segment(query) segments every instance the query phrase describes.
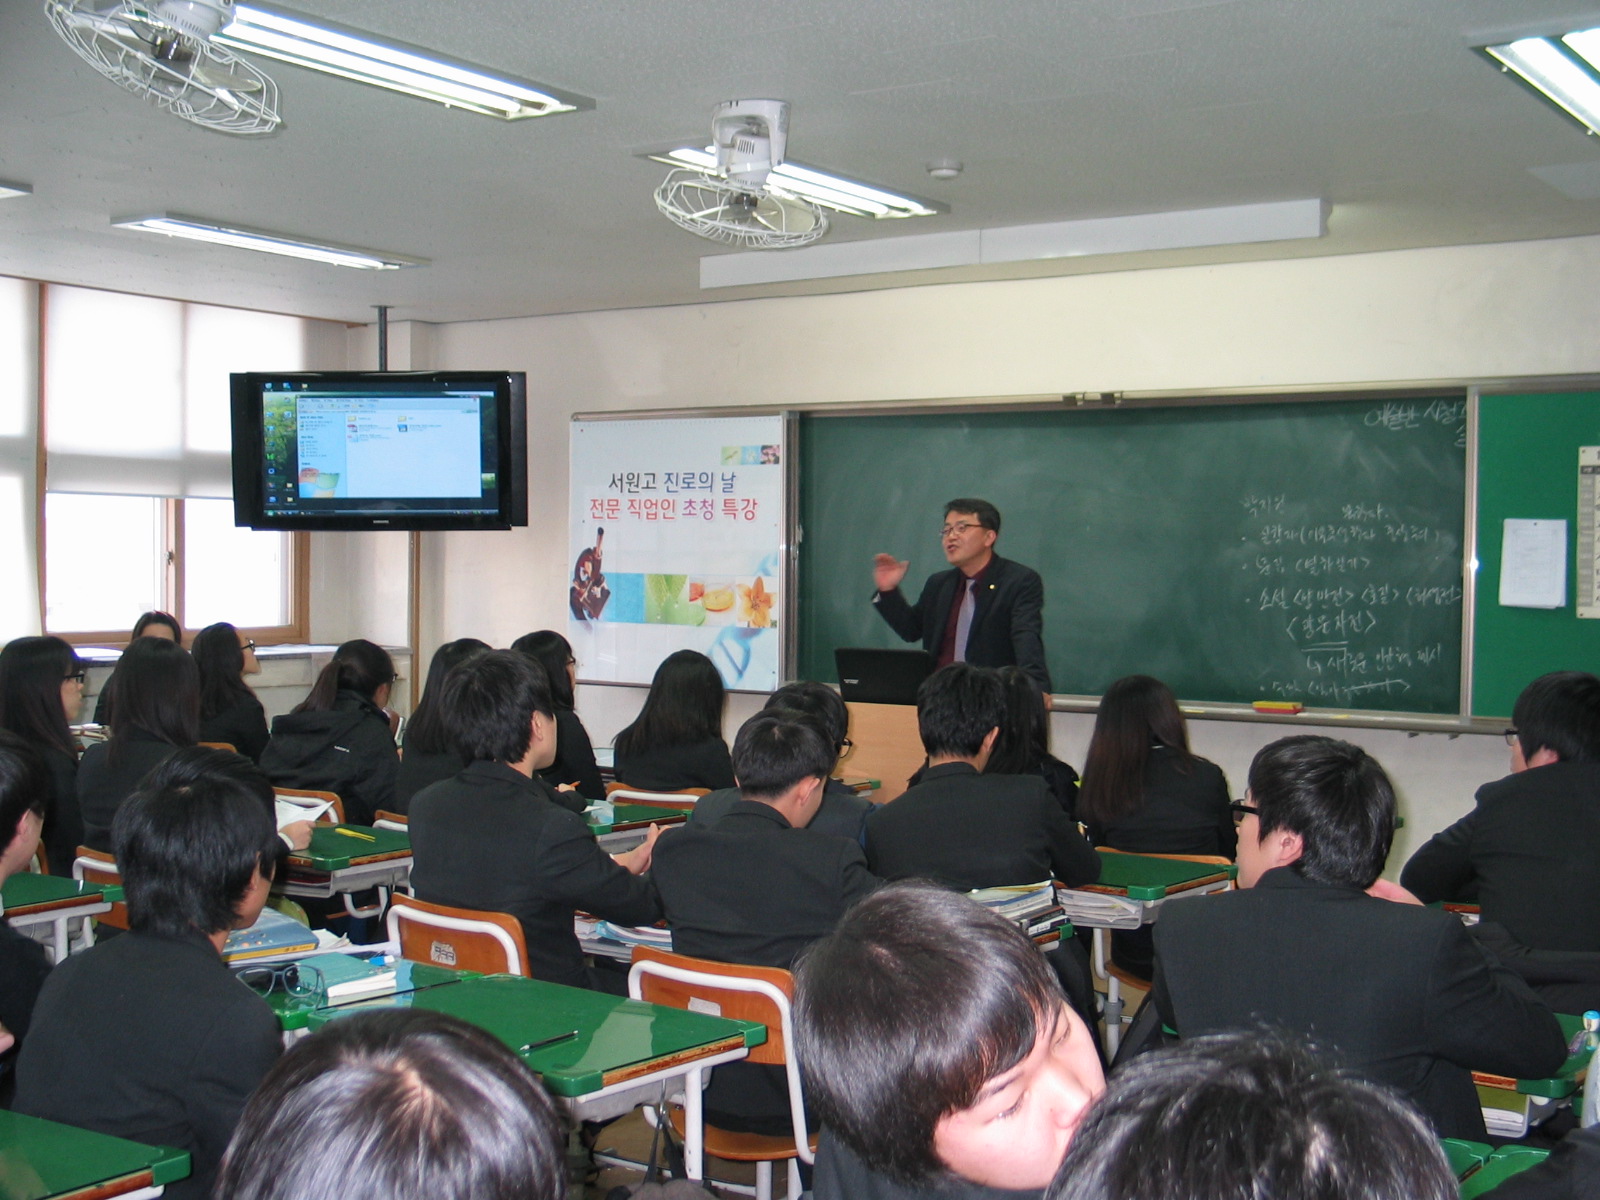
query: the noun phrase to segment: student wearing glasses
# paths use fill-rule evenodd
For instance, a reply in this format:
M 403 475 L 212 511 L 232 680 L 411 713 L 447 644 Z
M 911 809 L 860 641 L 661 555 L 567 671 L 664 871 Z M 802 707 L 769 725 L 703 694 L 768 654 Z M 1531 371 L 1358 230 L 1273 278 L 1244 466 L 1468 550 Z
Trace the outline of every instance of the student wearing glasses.
M 0 730 L 0 886 L 13 875 L 26 870 L 39 842 L 50 788 L 48 772 L 41 757 L 19 737 Z M 50 962 L 41 943 L 13 929 L 9 923 L 0 917 L 0 1098 L 9 1097 L 12 1082 L 11 1051 L 16 1041 L 26 1036 L 38 993 L 51 969 Z
M 123 879 L 131 930 L 72 956 L 53 970 L 39 997 L 17 1067 L 16 1111 L 132 1140 L 177 1147 L 192 1154 L 193 1173 L 166 1188 L 169 1200 L 208 1198 L 216 1168 L 248 1097 L 275 1062 L 281 1049 L 279 1022 L 266 1003 L 230 973 L 220 954 L 229 931 L 253 924 L 264 906 L 282 846 L 273 824 L 270 784 L 241 756 L 196 746 L 174 752 L 117 811 L 112 844 Z
M 226 743 L 253 761 L 258 761 L 268 742 L 269 734 L 264 708 L 245 678 L 260 673 L 261 668 L 255 654 L 255 642 L 242 634 L 231 623 L 219 622 L 200 630 L 192 640 L 191 651 L 199 674 L 200 690 L 200 741 Z
M 43 841 L 52 874 L 69 877 L 78 846 L 83 840 L 83 825 L 75 788 L 80 748 L 69 726 L 78 720 L 83 701 L 85 670 L 70 644 L 57 636 L 15 638 L 0 650 L 0 727 L 25 741 L 43 760 L 49 779 Z
M 1037 571 L 994 554 L 1002 517 L 994 505 L 982 499 L 958 498 L 947 502 L 939 536 L 950 569 L 929 576 L 915 605 L 907 602 L 900 589 L 910 564 L 884 552 L 874 557 L 875 608 L 902 641 L 920 641 L 939 666 L 962 661 L 988 667 L 1019 666 L 1025 670 L 1044 694 L 1051 690 L 1042 639 L 1043 584 Z

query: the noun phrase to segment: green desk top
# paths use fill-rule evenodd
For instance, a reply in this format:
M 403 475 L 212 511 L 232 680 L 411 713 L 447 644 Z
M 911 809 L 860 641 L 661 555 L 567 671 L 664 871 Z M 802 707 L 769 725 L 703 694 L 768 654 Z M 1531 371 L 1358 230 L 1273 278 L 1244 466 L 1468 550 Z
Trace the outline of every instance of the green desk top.
M 1484 1143 L 1452 1138 L 1442 1138 L 1441 1144 L 1454 1175 L 1458 1180 L 1481 1166 L 1493 1153 L 1492 1147 Z
M 764 1043 L 767 1029 L 760 1024 L 704 1015 L 517 976 L 496 975 L 394 996 L 354 1002 L 310 1014 L 309 1025 L 314 1029 L 337 1017 L 380 1008 L 408 1006 L 449 1013 L 487 1030 L 515 1051 L 527 1044 L 577 1030 L 578 1037 L 521 1054 L 525 1062 L 541 1076 L 549 1092 L 573 1098 L 601 1090 L 610 1074 L 645 1074 L 651 1064 L 731 1038 L 741 1039 L 746 1047 Z
M 591 823 L 591 829 L 600 832 L 623 830 L 645 826 L 651 823 L 664 824 L 680 823 L 687 819 L 688 811 L 653 805 L 619 803 L 614 805 L 614 819 L 609 825 Z
M 1462 1200 L 1473 1200 L 1496 1187 L 1507 1179 L 1544 1161 L 1550 1151 L 1529 1146 L 1507 1145 L 1495 1150 L 1483 1166 L 1463 1179 L 1460 1186 Z
M 337 1010 L 348 1004 L 372 1000 L 381 1000 L 397 994 L 412 992 L 481 977 L 476 973 L 403 960 L 395 964 L 396 978 L 394 986 L 387 990 L 334 1001 L 324 1006 L 309 998 L 294 997 L 281 990 L 276 990 L 264 997 L 277 1016 L 282 1030 L 291 1031 L 308 1028 L 312 1014 L 320 1009 Z M 0 1200 L 5 1200 L 1 1191 Z
M 411 852 L 408 832 L 347 824 L 343 825 L 317 825 L 313 827 L 311 844 L 306 850 L 294 852 L 289 861 L 295 866 L 328 873 L 347 868 L 366 859 Z M 349 830 L 367 836 L 353 837 L 338 830 Z
M 0 891 L 6 912 L 43 904 L 53 904 L 68 900 L 78 899 L 114 902 L 122 900 L 122 889 L 116 886 L 72 880 L 51 875 L 29 873 L 17 873 L 7 879 Z
M 152 1185 L 164 1185 L 190 1175 L 189 1153 L 163 1147 L 153 1147 L 55 1122 L 0 1110 L 0 1195 L 6 1200 L 37 1200 L 86 1189 L 147 1171 L 152 1173 Z M 116 1189 L 103 1195 L 121 1194 Z
M 1122 893 L 1135 900 L 1161 900 L 1172 890 L 1181 890 L 1181 885 L 1218 874 L 1234 877 L 1238 869 L 1232 864 L 1209 864 L 1151 857 L 1147 855 L 1125 854 L 1100 850 L 1101 874 L 1097 884 L 1085 885 L 1084 891 L 1099 889 Z

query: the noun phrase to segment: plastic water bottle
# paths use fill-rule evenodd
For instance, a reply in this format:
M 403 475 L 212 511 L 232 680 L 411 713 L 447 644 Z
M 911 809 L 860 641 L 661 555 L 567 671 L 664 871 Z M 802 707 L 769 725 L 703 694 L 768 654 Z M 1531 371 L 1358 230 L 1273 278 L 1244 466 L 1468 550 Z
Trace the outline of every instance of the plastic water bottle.
M 1600 1055 L 1593 1054 L 1600 1045 L 1600 1011 L 1588 1010 L 1583 1017 L 1586 1043 L 1592 1054 L 1585 1078 L 1581 1123 L 1585 1127 L 1600 1123 Z

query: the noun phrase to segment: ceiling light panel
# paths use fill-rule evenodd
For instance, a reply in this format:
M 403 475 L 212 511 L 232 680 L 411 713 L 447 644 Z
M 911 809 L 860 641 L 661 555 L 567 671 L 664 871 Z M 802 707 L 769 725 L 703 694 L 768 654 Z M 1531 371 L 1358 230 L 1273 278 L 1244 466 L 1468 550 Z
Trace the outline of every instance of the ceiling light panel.
M 1600 77 L 1596 73 L 1600 66 L 1600 28 L 1571 32 L 1562 37 L 1527 37 L 1504 43 L 1480 47 L 1482 53 L 1580 123 L 1591 133 L 1600 133 Z
M 385 252 L 295 238 L 289 235 L 173 214 L 157 214 L 112 220 L 112 226 L 152 233 L 365 270 L 387 270 L 426 265 L 427 260 L 390 254 Z
M 877 219 L 929 216 L 948 211 L 947 206 L 908 195 L 893 193 L 862 182 L 831 174 L 787 160 L 771 171 L 769 180 L 776 186 L 831 210 L 854 216 Z M 675 167 L 683 167 L 711 174 L 719 173 L 714 147 L 683 146 L 666 151 L 644 154 L 646 158 Z
M 594 108 L 593 100 L 453 59 L 423 49 L 290 12 L 256 4 L 238 4 L 233 21 L 213 38 L 229 47 L 461 109 L 507 120 L 514 120 Z

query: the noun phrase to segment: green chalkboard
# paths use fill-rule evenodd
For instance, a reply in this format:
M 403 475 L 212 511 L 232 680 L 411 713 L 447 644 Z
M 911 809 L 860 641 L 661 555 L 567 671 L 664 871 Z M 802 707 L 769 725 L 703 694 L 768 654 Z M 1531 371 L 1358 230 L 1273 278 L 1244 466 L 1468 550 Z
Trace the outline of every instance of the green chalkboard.
M 1445 397 L 1166 406 L 1094 411 L 1041 409 L 864 416 L 806 415 L 801 424 L 800 667 L 803 676 L 833 681 L 835 646 L 902 646 L 872 609 L 871 557 L 881 550 L 911 561 L 907 598 L 914 600 L 928 574 L 945 566 L 936 535 L 945 499 L 966 494 L 990 499 L 1005 515 L 999 552 L 1038 569 L 1045 583 L 1045 641 L 1055 692 L 1096 695 L 1126 673 L 1152 673 L 1193 701 L 1299 700 L 1309 706 L 1425 713 L 1459 713 L 1466 404 L 1458 394 Z
M 1577 565 L 1578 446 L 1600 446 L 1600 392 L 1480 396 L 1479 405 L 1477 533 L 1479 569 L 1475 609 L 1472 709 L 1475 716 L 1507 717 L 1520 690 L 1537 675 L 1556 670 L 1600 670 L 1600 620 L 1578 619 L 1574 603 Z M 1506 518 L 1555 518 L 1569 521 L 1568 605 L 1552 610 L 1501 607 L 1498 602 L 1503 530 Z

